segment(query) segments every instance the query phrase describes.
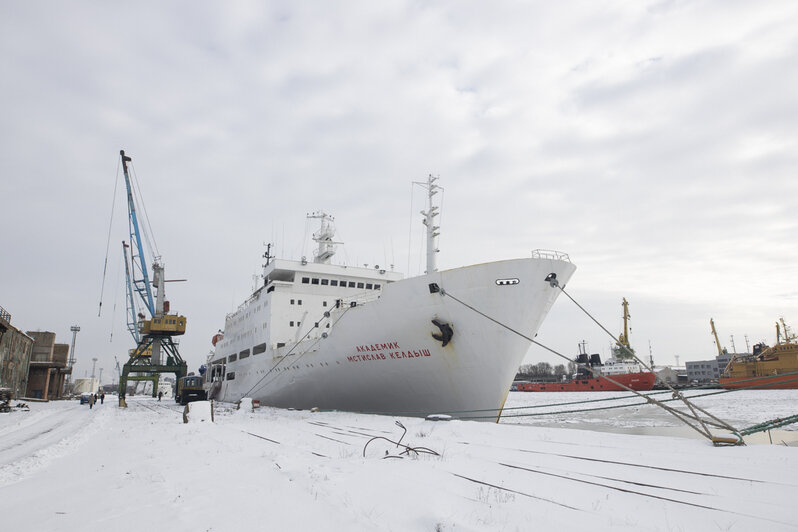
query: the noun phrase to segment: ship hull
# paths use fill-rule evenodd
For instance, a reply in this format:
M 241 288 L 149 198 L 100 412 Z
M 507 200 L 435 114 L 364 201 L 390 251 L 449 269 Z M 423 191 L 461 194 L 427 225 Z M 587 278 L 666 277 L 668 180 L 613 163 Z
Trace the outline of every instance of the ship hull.
M 387 284 L 377 299 L 354 305 L 345 300 L 326 317 L 317 322 L 320 331 L 327 331 L 280 347 L 270 346 L 265 353 L 226 365 L 225 372 L 235 371 L 234 379 L 216 383 L 215 398 L 231 402 L 246 397 L 260 400 L 262 405 L 302 409 L 314 408 L 418 416 L 443 413 L 462 418 L 495 419 L 502 409 L 513 379 L 537 331 L 560 291 L 543 279 L 553 272 L 563 286 L 576 268 L 569 262 L 545 257 L 494 262 L 438 272 Z M 446 345 L 439 339 L 443 332 L 433 321 L 450 326 L 453 334 Z M 238 313 L 256 325 L 265 318 L 245 308 Z M 226 353 L 247 347 L 245 334 L 243 342 L 225 343 Z M 251 306 L 266 309 L 270 306 L 253 300 Z M 309 323 L 317 318 L 310 314 L 306 319 Z
M 722 388 L 729 389 L 798 389 L 798 375 L 793 374 L 791 375 L 778 375 L 769 377 L 727 378 L 720 377 L 719 384 Z
M 655 374 L 647 372 L 612 375 L 608 377 L 619 384 L 614 383 L 602 376 L 583 379 L 577 379 L 565 382 L 539 383 L 521 383 L 517 385 L 518 391 L 533 392 L 584 392 L 607 391 L 623 391 L 627 389 L 619 385 L 620 384 L 637 391 L 648 391 L 653 388 L 656 378 Z

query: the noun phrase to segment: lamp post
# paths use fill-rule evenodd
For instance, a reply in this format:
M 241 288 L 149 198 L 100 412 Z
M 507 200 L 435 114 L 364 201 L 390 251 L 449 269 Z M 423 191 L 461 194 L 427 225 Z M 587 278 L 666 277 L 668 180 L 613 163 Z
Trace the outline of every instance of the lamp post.
M 74 351 L 75 349 L 76 335 L 80 330 L 80 326 L 74 325 L 69 328 L 73 335 L 69 358 L 68 361 L 68 367 L 70 370 L 67 375 L 67 381 L 66 386 L 68 389 L 72 381 L 72 369 L 76 360 Z
M 92 357 L 93 363 L 91 378 L 94 379 L 95 377 L 95 369 L 98 358 L 94 357 L 93 359 Z

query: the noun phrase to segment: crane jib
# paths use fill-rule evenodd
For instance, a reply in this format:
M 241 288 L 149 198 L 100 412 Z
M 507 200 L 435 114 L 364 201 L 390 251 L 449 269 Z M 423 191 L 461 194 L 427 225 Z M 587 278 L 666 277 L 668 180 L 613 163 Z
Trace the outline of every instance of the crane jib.
M 131 249 L 131 259 L 132 268 L 130 281 L 147 308 L 151 316 L 155 316 L 155 309 L 142 242 L 129 174 L 127 163 L 132 161 L 131 157 L 125 155 L 124 149 L 120 151 L 127 193 L 129 217 L 129 226 Z

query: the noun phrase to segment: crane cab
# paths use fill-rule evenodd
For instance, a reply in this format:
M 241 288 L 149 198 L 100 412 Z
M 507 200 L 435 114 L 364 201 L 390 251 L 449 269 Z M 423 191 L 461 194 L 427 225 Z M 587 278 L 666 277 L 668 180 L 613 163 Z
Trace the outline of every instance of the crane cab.
M 171 315 L 167 314 L 159 318 L 157 317 L 150 320 L 140 320 L 138 323 L 140 333 L 144 335 L 158 335 L 169 336 L 185 334 L 186 328 L 186 320 L 185 316 L 177 315 Z

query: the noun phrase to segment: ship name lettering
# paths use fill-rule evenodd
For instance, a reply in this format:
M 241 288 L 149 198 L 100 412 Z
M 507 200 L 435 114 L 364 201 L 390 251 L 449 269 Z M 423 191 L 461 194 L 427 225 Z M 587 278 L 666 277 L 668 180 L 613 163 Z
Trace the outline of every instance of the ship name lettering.
M 376 353 L 374 354 L 353 355 L 347 356 L 347 360 L 351 362 L 359 362 L 381 360 L 387 359 L 384 353 Z
M 365 352 L 372 352 L 383 351 L 391 349 L 398 349 L 399 347 L 398 342 L 390 342 L 386 343 L 374 344 L 366 345 L 362 345 L 356 346 L 356 350 L 358 353 Z
M 431 356 L 431 352 L 427 349 L 421 349 L 419 350 L 405 351 L 401 351 L 389 352 L 389 358 L 393 359 L 412 358 L 427 357 Z
M 431 357 L 431 352 L 427 349 L 422 349 L 403 351 L 389 351 L 387 354 L 381 351 L 372 353 L 365 349 L 373 346 L 357 346 L 358 352 L 362 354 L 348 355 L 346 360 L 352 362 L 357 362 L 374 361 L 391 359 L 395 360 L 402 359 L 410 359 L 424 357 Z M 398 343 L 387 344 L 398 347 Z

